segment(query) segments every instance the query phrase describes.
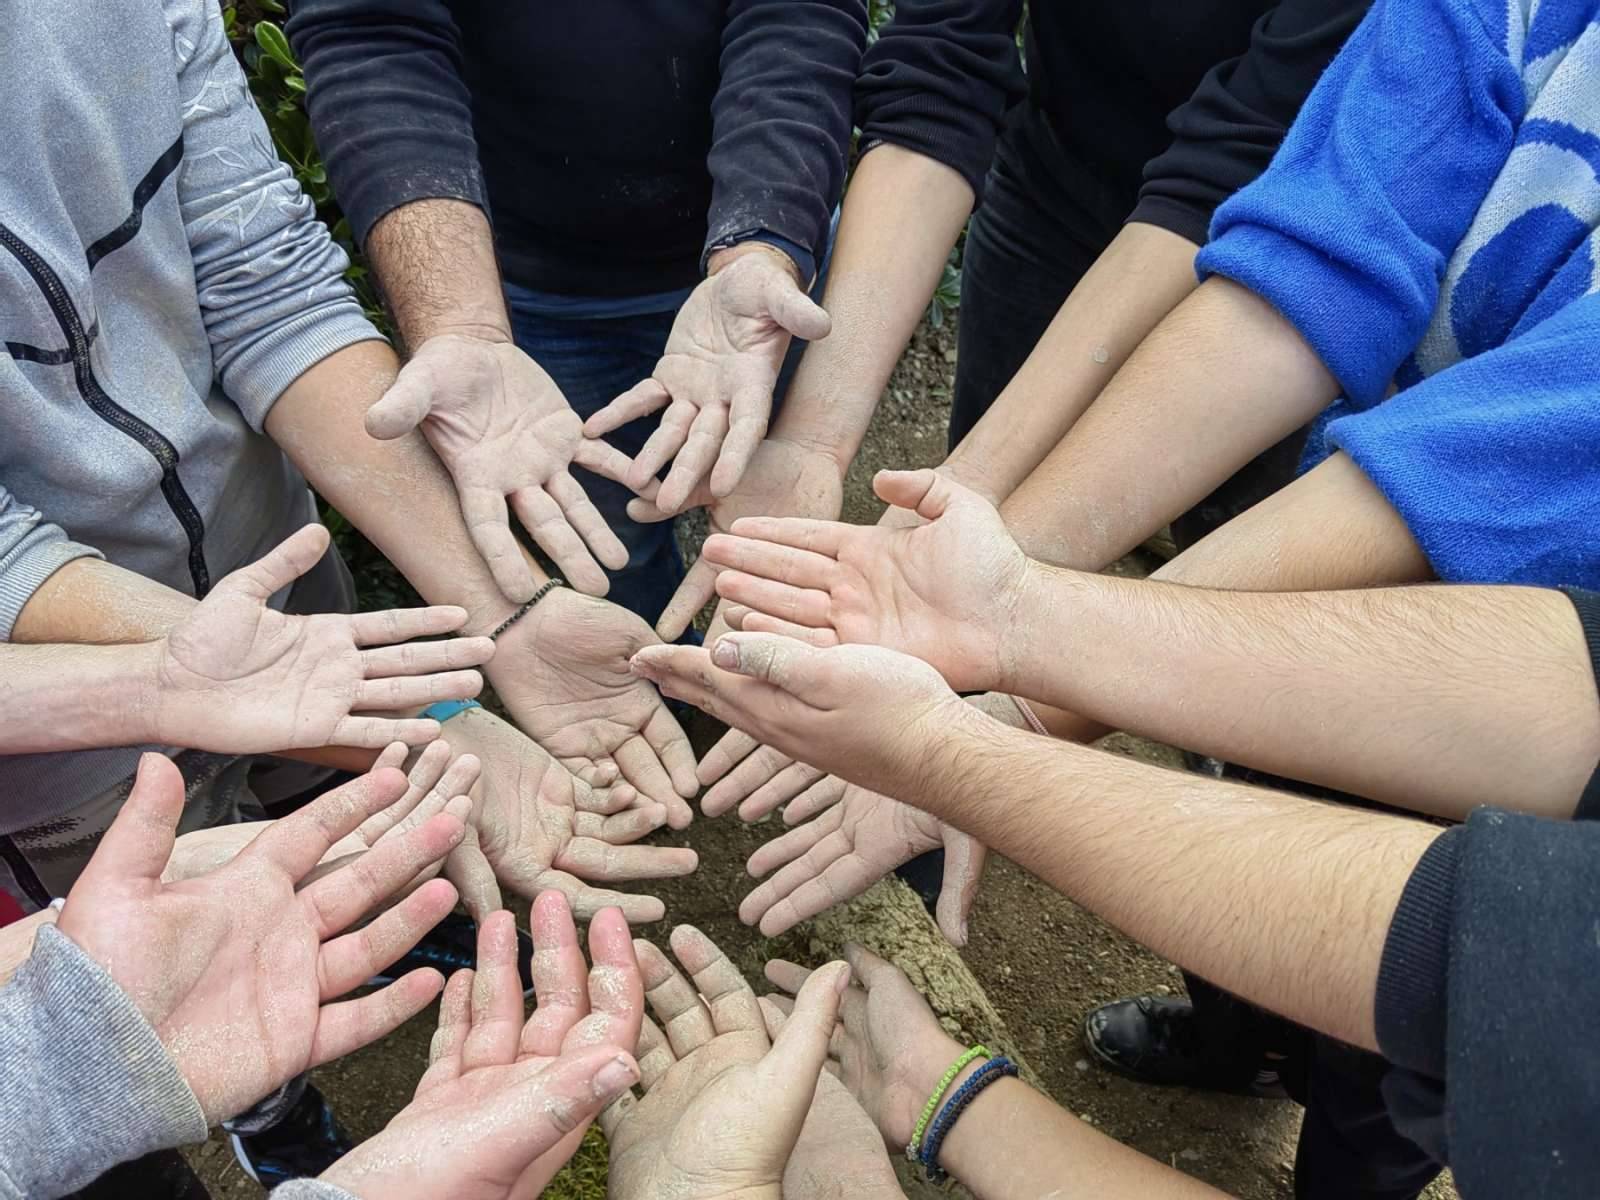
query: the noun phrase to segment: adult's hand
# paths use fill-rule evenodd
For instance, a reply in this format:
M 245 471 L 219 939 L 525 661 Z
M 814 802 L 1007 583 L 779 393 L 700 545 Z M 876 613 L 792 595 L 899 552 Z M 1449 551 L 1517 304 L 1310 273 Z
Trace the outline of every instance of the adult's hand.
M 728 533 L 739 518 L 761 516 L 779 516 L 834 520 L 840 515 L 843 499 L 843 474 L 838 460 L 827 452 L 776 436 L 762 440 L 738 485 L 726 495 L 719 498 L 702 482 L 684 506 L 705 508 L 711 533 Z M 718 568 L 702 555 L 693 563 L 656 624 L 657 632 L 664 641 L 676 641 L 713 596 Z M 640 489 L 640 497 L 629 504 L 628 513 L 634 520 L 647 523 L 672 519 L 677 510 L 666 510 L 658 503 L 662 486 L 652 478 Z M 723 630 L 714 621 L 712 635 Z
M 549 888 L 563 893 L 579 916 L 587 918 L 606 907 L 618 907 L 634 923 L 660 920 L 666 911 L 660 899 L 591 886 L 681 876 L 692 872 L 699 861 L 693 849 L 632 844 L 666 823 L 666 809 L 650 801 L 639 805 L 633 788 L 625 784 L 600 789 L 580 780 L 524 734 L 485 711 L 474 708 L 446 723 L 444 736 L 458 752 L 470 752 L 482 762 L 482 772 L 474 798 L 472 824 L 483 859 L 501 885 L 529 898 Z
M 979 495 L 929 470 L 879 473 L 874 482 L 878 495 L 892 505 L 912 510 L 929 523 L 911 528 L 868 527 L 795 519 L 754 518 L 737 522 L 734 537 L 709 538 L 701 554 L 724 570 L 715 583 L 719 595 L 755 610 L 743 622 L 745 630 L 783 633 L 817 645 L 863 643 L 886 646 L 924 659 L 937 667 L 955 689 L 966 691 L 997 687 L 1005 677 L 1001 645 L 1029 575 L 1028 560 L 1009 535 L 997 510 Z
M 786 754 L 871 789 L 889 794 L 912 794 L 931 765 L 929 751 L 962 722 L 984 719 L 959 700 L 935 669 L 918 659 L 877 646 L 838 646 L 822 650 L 776 634 L 728 633 L 709 651 L 702 647 L 658 646 L 642 649 L 634 658 L 635 671 L 659 684 L 665 694 L 683 700 Z
M 900 970 L 858 945 L 846 945 L 845 955 L 855 981 L 842 999 L 839 1026 L 833 1031 L 830 1049 L 830 1067 L 874 1120 L 890 1148 L 901 1151 L 909 1142 L 921 1110 L 943 1074 L 965 1048 L 948 1036 L 930 1006 Z M 767 963 L 766 978 L 789 995 L 802 995 L 816 973 L 781 959 Z M 778 1007 L 785 1012 L 798 1005 L 779 999 Z
M 665 407 L 659 427 L 642 448 L 624 482 L 638 492 L 670 461 L 674 462 L 655 500 L 663 512 L 674 513 L 685 508 L 699 483 L 708 478 L 713 496 L 728 497 L 745 473 L 768 428 L 774 387 L 793 336 L 815 341 L 827 335 L 832 325 L 826 313 L 809 298 L 794 262 L 781 251 L 761 243 L 749 243 L 713 255 L 708 276 L 682 305 L 654 374 L 589 418 L 582 432 L 592 439 Z
M 659 1196 L 774 1198 L 787 1180 L 786 1169 L 812 1103 L 848 973 L 841 963 L 822 968 L 798 997 L 791 1019 L 772 1043 L 754 992 L 725 954 L 698 930 L 682 925 L 671 934 L 672 951 L 693 979 L 692 985 L 650 943 L 636 943 L 647 996 L 657 1021 L 641 1032 L 639 1065 L 644 1098 L 615 1106 L 601 1117 L 611 1147 L 609 1191 L 614 1200 L 653 1200 Z
M 517 937 L 510 913 L 494 913 L 479 926 L 477 969 L 457 971 L 446 989 L 428 1066 L 411 1101 L 384 1130 L 325 1171 L 322 1179 L 366 1200 L 430 1200 L 442 1196 L 470 1200 L 537 1197 L 576 1149 L 589 1122 L 639 1077 L 633 1054 L 643 1014 L 642 986 L 627 924 L 614 908 L 598 913 L 588 931 L 593 968 L 587 970 L 569 907 L 557 893 L 544 893 L 534 903 L 531 922 L 536 946 L 533 968 L 538 1007 L 526 1020 L 516 957 Z
M 686 800 L 698 790 L 692 746 L 653 685 L 629 671 L 629 659 L 637 650 L 660 642 L 645 621 L 618 605 L 557 588 L 501 637 L 489 674 L 498 694 L 521 728 L 582 779 L 602 787 L 618 774 L 648 799 L 666 807 L 669 824 L 683 829 L 693 817 Z
M 314 567 L 328 549 L 329 533 L 320 525 L 307 525 L 256 562 L 226 576 L 169 635 L 151 644 L 149 704 L 162 742 L 224 753 L 246 754 L 337 745 L 377 749 L 392 742 L 425 743 L 439 734 L 437 721 L 360 714 L 362 710 L 395 711 L 478 694 L 483 677 L 473 668 L 490 660 L 495 646 L 488 638 L 460 638 L 413 644 L 409 639 L 454 632 L 466 622 L 465 610 L 449 606 L 357 614 L 288 615 L 268 608 L 268 599 Z
M 626 456 L 602 442 L 583 438 L 582 423 L 550 376 L 509 340 L 442 333 L 422 342 L 386 393 L 367 411 L 366 428 L 373 437 L 392 440 L 419 426 L 455 481 L 463 516 L 475 544 L 505 596 L 518 604 L 532 597 L 538 585 L 510 527 L 507 500 L 533 538 L 575 587 L 600 596 L 610 587 L 600 564 L 615 570 L 627 564 L 627 551 L 569 472 L 572 463 L 612 476 L 629 471 Z
M 359 864 L 300 887 L 330 847 L 374 813 L 397 800 L 407 788 L 404 774 L 383 768 L 333 791 L 263 832 L 224 867 L 197 879 L 163 883 L 186 793 L 178 768 L 161 755 L 145 754 L 129 797 L 65 901 L 57 927 L 108 971 L 152 1025 L 212 1123 L 236 1114 L 302 1072 L 380 1039 L 435 999 L 444 981 L 437 971 L 422 968 L 365 997 L 336 1003 L 408 950 L 455 905 L 456 891 L 447 881 L 431 881 L 354 933 L 343 933 L 460 841 L 467 803 L 460 799 L 404 836 L 376 849 Z
M 968 917 L 982 878 L 988 851 L 981 843 L 944 822 L 897 801 L 829 776 L 808 790 L 790 807 L 825 805 L 819 815 L 755 850 L 747 864 L 752 878 L 777 873 L 746 896 L 738 911 L 745 925 L 758 925 L 763 936 L 776 937 L 801 922 L 857 897 L 901 865 L 928 851 L 945 849 L 944 874 L 936 915 L 940 930 L 955 947 L 966 945 Z

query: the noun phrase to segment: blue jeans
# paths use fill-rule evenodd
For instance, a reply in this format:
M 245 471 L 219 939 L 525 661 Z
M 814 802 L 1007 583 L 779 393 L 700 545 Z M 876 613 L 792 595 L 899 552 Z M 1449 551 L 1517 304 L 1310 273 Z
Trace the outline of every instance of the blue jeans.
M 552 316 L 540 310 L 533 294 L 510 282 L 505 287 L 515 343 L 549 373 L 575 411 L 585 420 L 632 386 L 649 377 L 661 357 L 676 314 L 676 309 L 615 317 Z M 647 524 L 633 521 L 625 511 L 634 494 L 626 487 L 576 467 L 573 474 L 630 554 L 626 567 L 608 573 L 612 585 L 608 597 L 654 625 L 684 577 L 685 567 L 670 521 Z M 604 439 L 633 459 L 659 424 L 660 413 L 629 423 Z M 777 414 L 805 344 L 797 339 L 791 346 L 774 390 L 773 415 Z M 826 280 L 829 254 L 825 254 L 811 295 L 819 300 Z

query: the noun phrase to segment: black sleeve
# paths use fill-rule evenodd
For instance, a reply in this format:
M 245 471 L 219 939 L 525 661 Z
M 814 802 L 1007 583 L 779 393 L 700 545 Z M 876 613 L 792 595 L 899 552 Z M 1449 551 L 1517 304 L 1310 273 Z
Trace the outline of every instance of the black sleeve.
M 1574 606 L 1584 631 L 1591 659 L 1591 665 L 1596 680 L 1600 682 L 1600 593 L 1570 588 L 1561 589 Z M 1575 820 L 1600 821 L 1600 764 L 1596 769 L 1579 800 L 1574 816 Z
M 960 172 L 980 198 L 1004 114 L 1023 95 L 1023 81 L 1016 39 L 1022 0 L 898 0 L 892 20 L 864 56 L 854 102 L 864 148 L 883 141 L 920 153 Z
M 418 199 L 453 198 L 488 207 L 473 132 L 470 95 L 463 81 L 457 30 L 446 0 L 295 0 L 286 30 L 306 75 L 310 120 L 334 189 L 358 242 L 364 242 L 373 225 L 391 210 Z
M 1372 0 L 1285 0 L 1260 18 L 1246 54 L 1215 66 L 1203 79 L 1191 99 L 1172 113 L 1168 123 L 1175 140 L 1169 149 L 1146 165 L 1144 186 L 1130 220 L 1159 226 L 1204 246 L 1213 211 L 1228 197 L 1263 173 L 1314 85 L 1370 7 Z
M 1441 1083 L 1449 1161 L 1464 1196 L 1589 1197 L 1600 1177 L 1600 1140 L 1592 1132 L 1600 1111 L 1600 1040 L 1592 1018 L 1600 1002 L 1600 824 L 1556 821 L 1480 808 L 1466 823 L 1442 834 L 1419 862 L 1394 916 L 1381 960 L 1375 1016 L 1378 1040 L 1385 1056 L 1402 1069 Z
M 865 0 L 732 0 L 723 36 L 720 83 L 713 102 L 713 138 L 708 160 L 713 189 L 706 247 L 710 248 L 760 229 L 808 249 L 820 262 L 834 211 L 843 188 L 851 131 L 851 93 L 865 43 L 868 24 Z

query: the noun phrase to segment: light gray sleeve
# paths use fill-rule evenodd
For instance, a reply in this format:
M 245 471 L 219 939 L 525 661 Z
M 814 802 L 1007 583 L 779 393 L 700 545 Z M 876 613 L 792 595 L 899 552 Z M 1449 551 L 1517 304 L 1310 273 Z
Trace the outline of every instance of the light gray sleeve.
M 302 1179 L 283 1184 L 273 1190 L 270 1194 L 270 1200 L 361 1200 L 361 1198 L 335 1185 L 315 1180 Z
M 217 0 L 165 0 L 166 13 L 173 30 L 184 139 L 183 159 L 177 175 L 177 193 L 193 261 L 199 303 L 221 385 L 254 428 L 261 429 L 274 402 L 300 374 L 330 354 L 355 343 L 382 337 L 365 318 L 342 274 L 350 263 L 315 213 L 288 166 L 280 161 L 227 39 Z
M 10 642 L 17 618 L 32 596 L 54 572 L 67 563 L 81 557 L 102 557 L 98 551 L 72 541 L 60 527 L 47 521 L 39 511 L 19 501 L 0 486 L 0 641 Z
M 158 1150 L 205 1140 L 208 1126 L 198 1102 L 152 1028 L 106 972 L 52 925 L 40 928 L 33 953 L 0 994 L 0 1200 L 38 1200 L 76 1192 L 112 1166 Z

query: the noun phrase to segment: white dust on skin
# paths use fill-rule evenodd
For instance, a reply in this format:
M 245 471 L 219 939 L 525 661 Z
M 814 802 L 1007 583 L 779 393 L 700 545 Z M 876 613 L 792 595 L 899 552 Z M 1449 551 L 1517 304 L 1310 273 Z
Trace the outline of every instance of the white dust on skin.
M 1108 348 L 1102 344 L 1095 347 L 1091 353 L 1091 360 L 1097 364 L 1103 365 L 1107 363 L 1110 357 Z

